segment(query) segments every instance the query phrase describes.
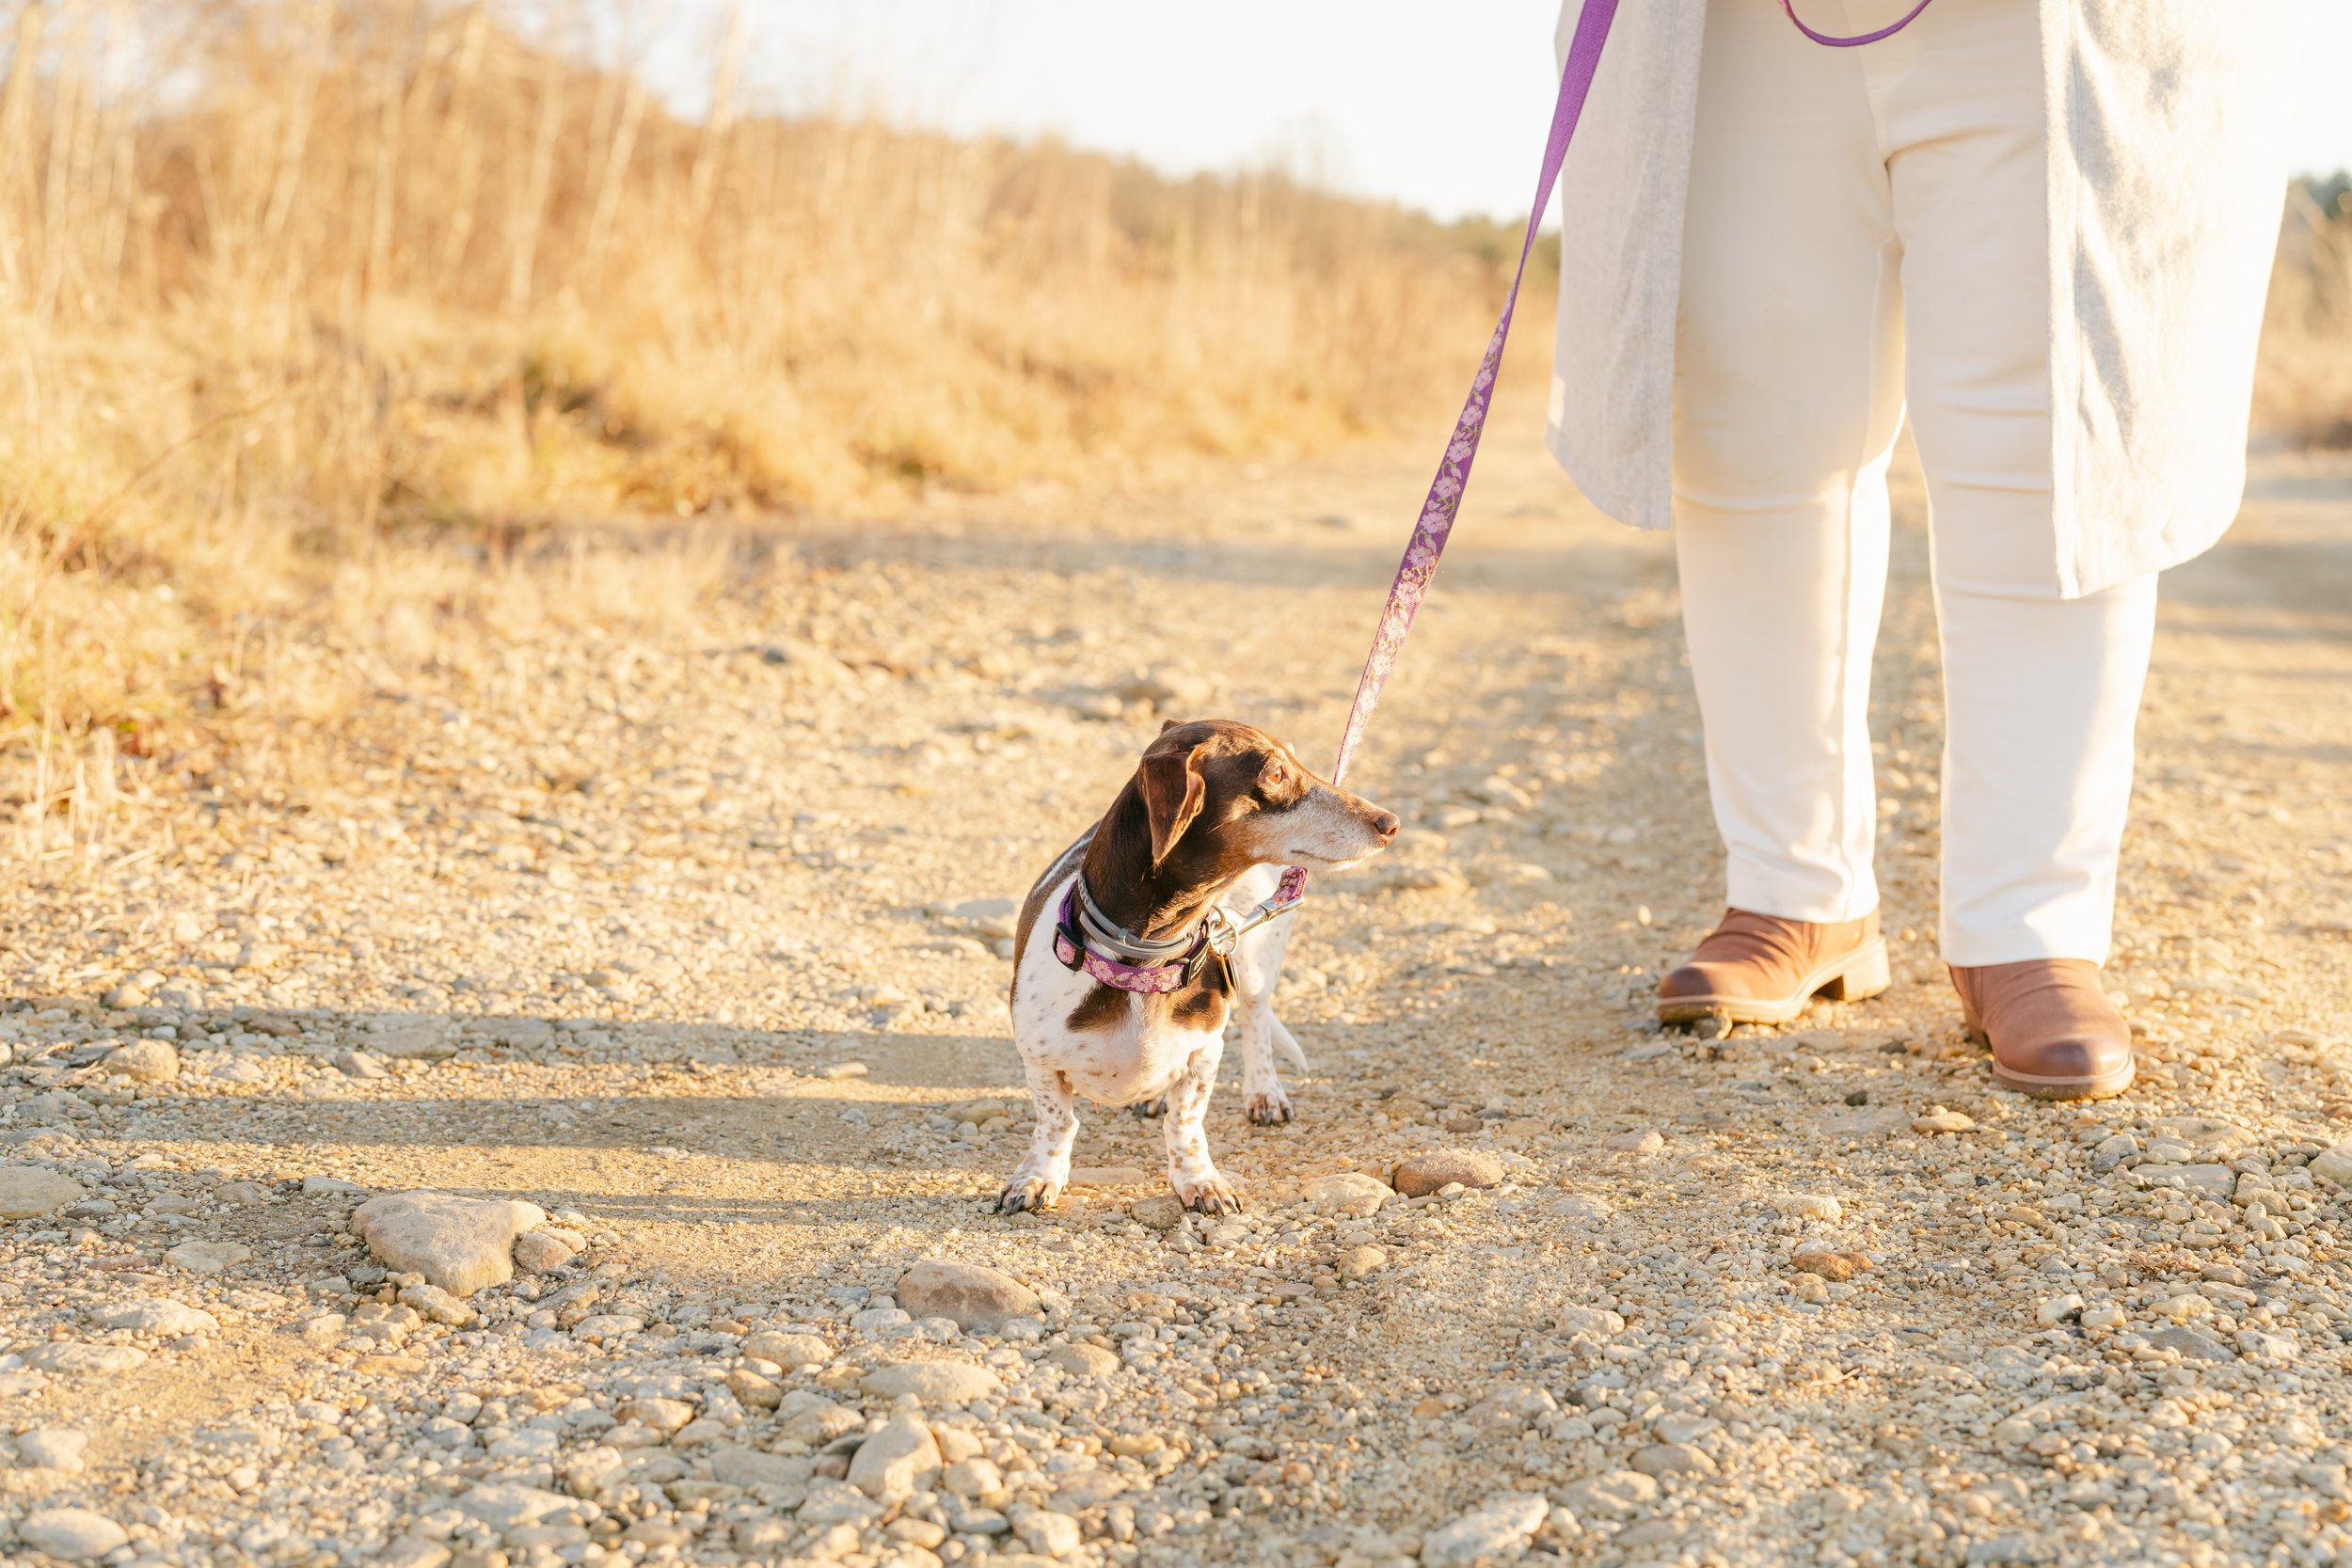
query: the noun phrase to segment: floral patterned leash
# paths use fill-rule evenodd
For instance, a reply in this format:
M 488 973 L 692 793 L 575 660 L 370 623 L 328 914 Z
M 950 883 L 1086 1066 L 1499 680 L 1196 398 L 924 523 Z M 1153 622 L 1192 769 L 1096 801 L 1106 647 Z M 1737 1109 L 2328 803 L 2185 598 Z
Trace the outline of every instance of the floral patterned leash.
M 1590 89 L 1618 0 L 1584 0 L 1564 66 L 1540 175 L 1517 268 L 1505 303 L 1393 579 L 1347 717 L 1331 778 L 1335 784 L 1344 776 L 1397 661 L 1439 562 L 1471 471 L 1527 263 L 1572 135 Z M 1302 866 L 1286 867 L 1273 897 L 1262 908 L 1272 913 L 1285 912 L 1302 897 L 1308 872 Z
M 1474 462 L 1529 256 L 1594 78 L 1618 0 L 1584 0 L 1565 59 L 1535 196 L 1514 277 L 1502 310 L 1395 575 L 1349 710 L 1331 777 L 1335 784 L 1343 778 L 1398 659 L 1444 549 Z M 1865 35 L 1842 38 L 1819 33 L 1797 17 L 1790 0 L 1778 0 L 1785 14 L 1808 40 L 1829 47 L 1850 47 L 1877 41 L 1908 27 L 1931 3 L 1922 0 L 1894 24 Z M 1302 897 L 1308 873 L 1303 866 L 1285 867 L 1275 893 L 1242 927 L 1252 927 L 1295 907 Z

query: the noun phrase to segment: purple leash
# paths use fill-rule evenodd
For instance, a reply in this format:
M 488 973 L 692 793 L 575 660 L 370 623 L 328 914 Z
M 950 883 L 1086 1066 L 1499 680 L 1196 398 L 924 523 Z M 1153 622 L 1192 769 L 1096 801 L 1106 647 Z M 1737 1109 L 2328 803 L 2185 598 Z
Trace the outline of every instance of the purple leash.
M 1617 6 L 1617 0 L 1584 0 L 1565 59 L 1534 203 L 1507 299 L 1393 579 L 1347 717 L 1331 780 L 1343 780 L 1393 670 L 1441 558 L 1474 462 L 1529 256 L 1593 81 Z M 1877 41 L 1903 29 L 1932 2 L 1922 0 L 1895 24 L 1866 35 L 1842 39 L 1816 32 L 1797 18 L 1790 0 L 1778 0 L 1782 9 L 1807 39 L 1830 47 L 1851 47 Z M 1303 866 L 1286 867 L 1273 897 L 1261 907 L 1268 915 L 1285 912 L 1302 897 L 1308 873 Z

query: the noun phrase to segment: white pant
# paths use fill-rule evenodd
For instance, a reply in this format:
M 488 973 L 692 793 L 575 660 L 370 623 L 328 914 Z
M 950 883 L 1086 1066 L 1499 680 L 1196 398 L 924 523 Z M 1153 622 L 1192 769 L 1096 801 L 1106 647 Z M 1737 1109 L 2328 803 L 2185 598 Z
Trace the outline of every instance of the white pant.
M 1813 922 L 1853 920 L 1879 904 L 1871 863 L 1876 816 L 1866 704 L 1889 553 L 1887 467 L 1907 404 L 1928 486 L 1947 698 L 1941 940 L 1945 959 L 1963 967 L 2053 956 L 2104 961 L 2109 945 L 2116 863 L 2130 794 L 2133 728 L 2150 652 L 2156 598 L 2153 575 L 2073 601 L 2059 596 L 2044 420 L 2049 405 L 2042 87 L 2035 0 L 1944 0 L 1892 40 L 1841 51 L 1806 42 L 1770 0 L 1709 0 L 1680 290 L 1676 404 L 1676 538 L 1687 633 L 1733 906 Z M 1895 0 L 1800 0 L 1800 14 L 1822 31 L 1864 32 L 1900 14 Z

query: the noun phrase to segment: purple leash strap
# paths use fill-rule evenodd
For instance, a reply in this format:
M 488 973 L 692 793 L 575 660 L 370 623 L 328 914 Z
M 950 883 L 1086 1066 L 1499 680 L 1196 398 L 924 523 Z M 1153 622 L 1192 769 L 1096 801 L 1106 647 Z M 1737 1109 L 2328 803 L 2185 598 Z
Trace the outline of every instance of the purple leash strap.
M 1853 47 L 1880 41 L 1900 31 L 1917 18 L 1932 0 L 1921 0 L 1906 14 L 1890 25 L 1867 34 L 1849 37 L 1836 37 L 1821 33 L 1809 26 L 1795 14 L 1792 0 L 1779 0 L 1780 8 L 1799 31 L 1815 43 L 1830 47 Z
M 1505 304 L 1393 579 L 1347 717 L 1331 780 L 1343 780 L 1393 670 L 1441 558 L 1474 462 L 1529 256 L 1593 81 L 1616 8 L 1617 0 L 1584 0 L 1566 55 L 1533 208 Z M 1878 41 L 1904 29 L 1932 2 L 1922 0 L 1892 25 L 1857 37 L 1840 38 L 1817 32 L 1796 16 L 1790 0 L 1778 0 L 1782 10 L 1807 39 L 1829 47 L 1851 47 Z M 1305 867 L 1286 867 L 1270 904 L 1287 907 L 1302 897 L 1307 877 Z
M 1503 308 L 1393 579 L 1347 717 L 1331 778 L 1336 784 L 1344 776 L 1396 663 L 1438 564 L 1471 471 L 1528 261 L 1569 144 L 1590 89 L 1618 0 L 1584 0 L 1565 59 L 1536 191 L 1514 277 Z M 1286 905 L 1302 895 L 1308 872 L 1293 865 L 1283 872 L 1274 899 Z

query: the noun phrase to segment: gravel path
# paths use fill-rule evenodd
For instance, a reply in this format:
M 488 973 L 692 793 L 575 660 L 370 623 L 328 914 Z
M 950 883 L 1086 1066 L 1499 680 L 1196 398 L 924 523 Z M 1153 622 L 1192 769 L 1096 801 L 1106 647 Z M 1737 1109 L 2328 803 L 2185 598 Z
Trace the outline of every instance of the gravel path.
M 1527 1553 L 1594 1564 L 2352 1561 L 2352 465 L 2271 459 L 2229 545 L 2172 578 L 2148 709 L 2113 987 L 2144 1040 L 2140 1087 L 2109 1104 L 2050 1107 L 1995 1091 L 1930 947 L 1940 714 L 1922 546 L 1905 534 L 1879 666 L 1883 861 L 1898 984 L 1881 1000 L 1713 1041 L 1656 1031 L 1650 987 L 1716 913 L 1717 872 L 1667 548 L 1575 508 L 1527 439 L 1497 451 L 1355 783 L 1409 824 L 1384 863 L 1318 887 L 1293 950 L 1283 1012 L 1313 1059 L 1292 1127 L 1249 1128 L 1229 1082 L 1210 1129 L 1249 1212 L 1211 1226 L 1169 1212 L 1151 1123 L 1090 1114 L 1064 1209 L 1042 1218 L 983 1212 L 1025 1138 L 1003 1000 L 1009 899 L 1109 797 L 1164 711 L 1244 717 L 1326 755 L 1422 471 L 1420 457 L 1280 467 L 1210 491 L 945 505 L 915 525 L 811 527 L 744 543 L 727 594 L 678 635 L 567 631 L 558 618 L 375 675 L 371 700 L 289 789 L 224 768 L 150 802 L 126 853 L 26 866 L 0 898 L 0 1533 L 23 1562 L 519 1564 L 703 1561 L 1466 1564 Z M 422 1189 L 499 1201 L 401 1251 L 360 1200 Z M 1445 1149 L 1470 1183 L 1408 1198 L 1386 1186 L 1400 1163 Z

